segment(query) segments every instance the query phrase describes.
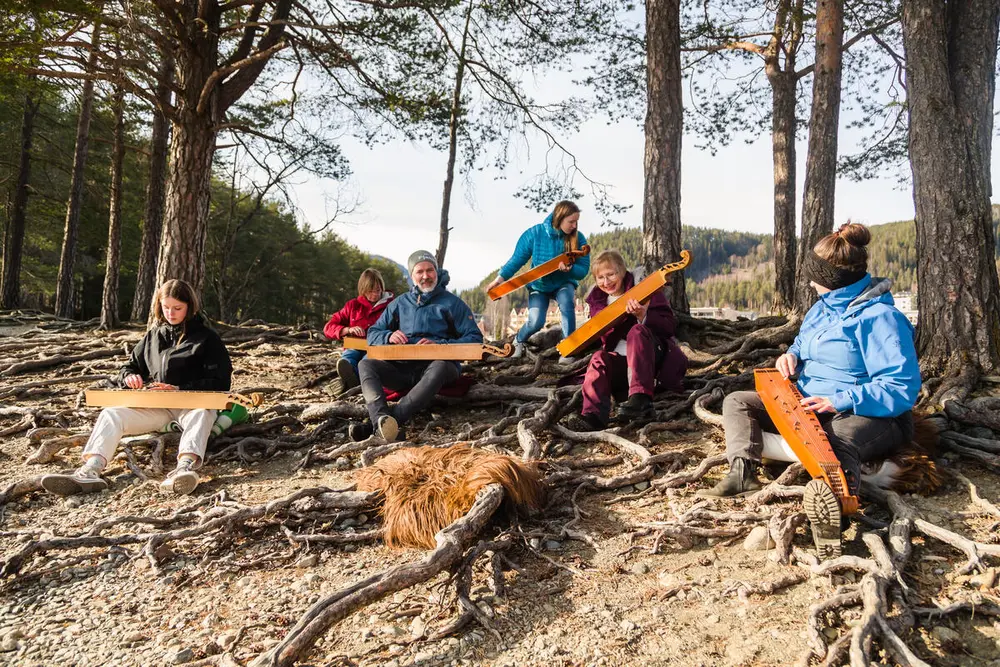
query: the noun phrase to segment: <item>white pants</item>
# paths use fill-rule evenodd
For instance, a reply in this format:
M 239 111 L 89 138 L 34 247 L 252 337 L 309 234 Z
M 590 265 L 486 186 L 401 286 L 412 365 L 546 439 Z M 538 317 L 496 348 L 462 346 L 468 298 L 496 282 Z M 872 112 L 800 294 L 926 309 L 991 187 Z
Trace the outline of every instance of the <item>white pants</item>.
M 200 467 L 207 447 L 208 439 L 217 414 L 217 410 L 203 409 L 134 408 L 120 407 L 111 407 L 102 410 L 95 424 L 92 432 L 83 452 L 84 461 L 95 455 L 101 455 L 107 463 L 111 460 L 122 437 L 129 435 L 136 435 L 158 430 L 171 421 L 177 421 L 182 429 L 178 452 L 178 456 L 189 454 L 197 457 L 196 467 Z
M 788 462 L 798 462 L 798 458 L 788 444 L 780 434 L 763 431 L 762 433 L 763 447 L 762 458 L 775 461 Z

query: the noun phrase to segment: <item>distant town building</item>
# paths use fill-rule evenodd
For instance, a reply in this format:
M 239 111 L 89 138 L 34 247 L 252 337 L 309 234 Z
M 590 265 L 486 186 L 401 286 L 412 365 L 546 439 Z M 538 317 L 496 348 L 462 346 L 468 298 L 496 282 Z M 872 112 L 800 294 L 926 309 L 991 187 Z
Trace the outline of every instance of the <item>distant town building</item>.
M 898 293 L 893 293 L 893 296 L 896 308 L 900 310 L 914 326 L 918 323 L 918 313 L 915 301 L 916 295 L 910 292 L 900 292 Z

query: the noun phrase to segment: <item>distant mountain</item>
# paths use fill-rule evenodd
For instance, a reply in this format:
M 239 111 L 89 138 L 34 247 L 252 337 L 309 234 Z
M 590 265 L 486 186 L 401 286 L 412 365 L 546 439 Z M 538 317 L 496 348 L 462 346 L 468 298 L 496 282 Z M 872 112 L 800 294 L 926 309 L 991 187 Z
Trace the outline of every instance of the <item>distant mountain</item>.
M 398 268 L 402 278 L 405 280 L 408 287 L 412 287 L 413 284 L 406 266 L 384 256 L 375 254 L 370 254 L 370 256 L 381 261 L 394 266 Z
M 740 310 L 767 311 L 773 299 L 774 277 L 772 236 L 768 235 L 684 226 L 682 230 L 682 246 L 692 252 L 692 263 L 685 272 L 687 292 L 692 307 L 707 306 L 728 307 Z M 912 220 L 870 226 L 873 242 L 868 246 L 870 271 L 875 275 L 892 278 L 895 292 L 916 291 L 916 267 L 915 226 Z M 642 238 L 640 228 L 628 228 L 588 235 L 593 255 L 607 249 L 618 249 L 630 267 L 640 264 Z M 482 312 L 486 305 L 485 286 L 497 275 L 495 270 L 483 279 L 477 287 L 462 292 L 460 296 L 477 312 Z M 519 309 L 526 305 L 526 290 L 521 289 L 511 295 L 511 305 Z M 584 296 L 594 283 L 589 275 L 580 285 L 577 295 Z M 1000 205 L 993 205 L 993 216 L 995 237 L 1000 219 Z

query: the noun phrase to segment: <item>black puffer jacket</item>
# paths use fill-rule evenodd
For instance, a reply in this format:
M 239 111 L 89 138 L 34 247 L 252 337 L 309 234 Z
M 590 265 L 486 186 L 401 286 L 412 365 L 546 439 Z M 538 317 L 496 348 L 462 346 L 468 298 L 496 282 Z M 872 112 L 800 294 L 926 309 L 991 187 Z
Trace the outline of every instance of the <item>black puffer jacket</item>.
M 192 319 L 176 327 L 165 324 L 148 331 L 132 351 L 129 361 L 120 370 L 117 381 L 120 386 L 125 387 L 124 378 L 133 374 L 141 376 L 145 383 L 160 382 L 177 386 L 180 390 L 227 391 L 231 388 L 232 364 L 225 346 L 216 332 L 206 325 L 200 314 L 196 314 Z

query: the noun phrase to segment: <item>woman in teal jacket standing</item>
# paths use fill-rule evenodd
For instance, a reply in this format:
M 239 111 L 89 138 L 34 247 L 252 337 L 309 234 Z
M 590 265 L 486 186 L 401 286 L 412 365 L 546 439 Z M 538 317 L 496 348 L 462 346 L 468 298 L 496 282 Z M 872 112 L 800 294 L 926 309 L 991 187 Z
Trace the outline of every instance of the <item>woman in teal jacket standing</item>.
M 860 485 L 860 464 L 888 458 L 913 439 L 913 409 L 922 385 L 911 323 L 894 305 L 888 279 L 873 278 L 867 271 L 870 232 L 863 225 L 849 223 L 819 241 L 805 261 L 803 269 L 820 297 L 805 316 L 798 335 L 788 350 L 776 360 L 776 367 L 785 378 L 798 373 L 797 387 L 803 396 L 802 407 L 816 413 L 844 472 L 850 493 L 857 496 Z M 741 495 L 761 488 L 755 473 L 763 448 L 763 432 L 777 432 L 756 392 L 742 391 L 727 395 L 723 405 L 723 419 L 730 473 L 717 486 L 698 495 L 719 497 Z M 840 507 L 828 486 L 814 481 L 806 488 L 805 506 L 819 551 L 826 556 L 840 555 Z
M 563 200 L 556 204 L 552 213 L 542 222 L 526 230 L 520 237 L 510 260 L 501 267 L 498 276 L 486 289 L 491 288 L 513 277 L 530 259 L 532 268 L 552 259 L 568 251 L 577 250 L 587 243 L 584 235 L 577 230 L 581 210 L 573 201 Z M 558 271 L 528 284 L 528 319 L 516 335 L 514 357 L 523 356 L 525 340 L 543 327 L 550 300 L 555 299 L 561 312 L 562 333 L 564 338 L 575 332 L 575 290 L 578 284 L 589 272 L 590 260 L 588 256 L 583 256 L 568 264 L 561 263 Z

